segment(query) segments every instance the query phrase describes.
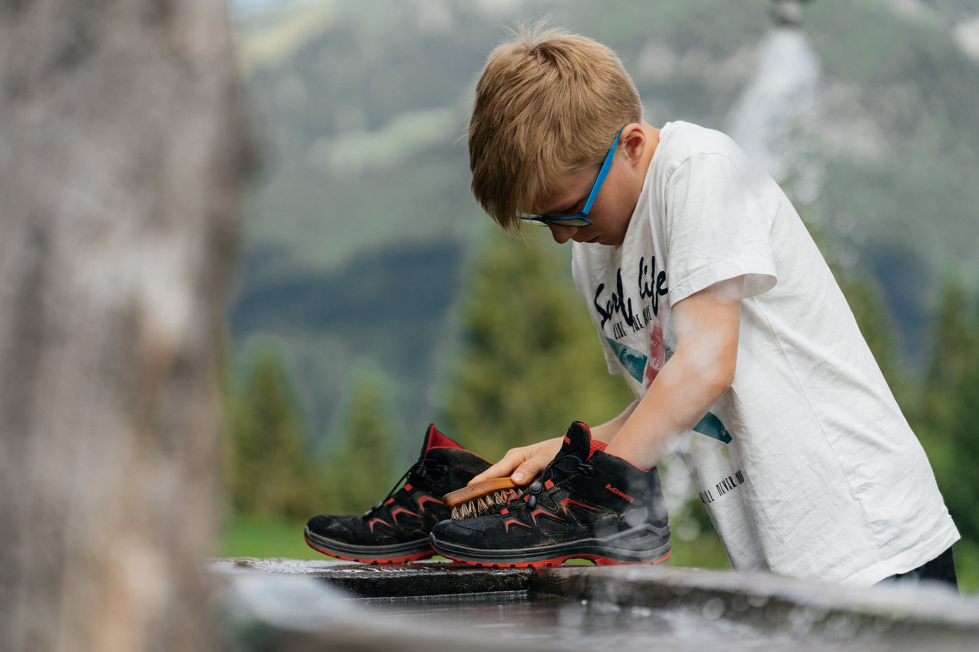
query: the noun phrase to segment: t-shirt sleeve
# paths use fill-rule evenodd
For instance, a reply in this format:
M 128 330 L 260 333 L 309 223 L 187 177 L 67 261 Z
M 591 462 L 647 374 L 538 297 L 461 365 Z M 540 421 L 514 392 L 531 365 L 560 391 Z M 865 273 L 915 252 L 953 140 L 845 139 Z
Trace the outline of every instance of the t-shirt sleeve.
M 760 200 L 742 170 L 725 154 L 694 154 L 679 166 L 670 177 L 666 189 L 666 234 L 668 245 L 669 298 L 672 305 L 691 295 L 716 283 L 744 275 L 744 299 L 763 293 L 776 286 L 777 278 L 771 241 L 773 215 Z

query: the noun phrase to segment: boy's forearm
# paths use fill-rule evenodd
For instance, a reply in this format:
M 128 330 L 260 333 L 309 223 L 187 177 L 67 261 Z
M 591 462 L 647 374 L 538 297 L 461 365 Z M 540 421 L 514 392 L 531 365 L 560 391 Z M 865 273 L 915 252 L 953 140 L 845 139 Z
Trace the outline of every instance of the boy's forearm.
M 601 425 L 591 428 L 591 434 L 593 439 L 609 444 L 615 437 L 635 410 L 639 402 L 637 399 L 631 403 L 621 414 L 609 421 Z
M 641 468 L 651 468 L 660 462 L 671 450 L 675 439 L 692 429 L 708 410 L 731 386 L 736 370 L 743 277 L 737 277 L 713 285 L 677 303 L 672 310 L 677 333 L 676 352 L 660 371 L 646 393 L 609 444 L 607 452 L 622 458 Z
M 731 381 L 726 373 L 704 373 L 703 366 L 695 363 L 679 351 L 663 368 L 641 401 L 637 402 L 628 417 L 615 434 L 606 451 L 628 461 L 637 467 L 647 469 L 656 465 L 672 451 L 676 438 L 691 430 L 710 408 L 729 388 Z

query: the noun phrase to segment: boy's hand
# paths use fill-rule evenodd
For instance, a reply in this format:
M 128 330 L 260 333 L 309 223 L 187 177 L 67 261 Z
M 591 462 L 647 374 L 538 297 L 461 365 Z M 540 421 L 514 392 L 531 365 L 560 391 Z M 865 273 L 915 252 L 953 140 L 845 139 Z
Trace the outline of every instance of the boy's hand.
M 510 476 L 512 481 L 518 485 L 526 485 L 533 481 L 543 470 L 559 451 L 563 442 L 563 437 L 558 437 L 531 445 L 512 449 L 507 452 L 503 459 L 472 479 L 469 485 L 488 480 Z

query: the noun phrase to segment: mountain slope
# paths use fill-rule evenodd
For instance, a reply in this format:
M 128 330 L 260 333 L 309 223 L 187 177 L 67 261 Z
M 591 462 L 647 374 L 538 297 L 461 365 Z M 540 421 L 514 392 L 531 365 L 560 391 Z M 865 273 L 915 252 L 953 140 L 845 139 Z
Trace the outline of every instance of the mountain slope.
M 685 119 L 719 129 L 754 69 L 759 46 L 770 26 L 768 0 L 733 4 L 715 0 L 525 2 L 502 5 L 485 2 L 370 2 L 293 3 L 245 14 L 237 25 L 264 162 L 246 201 L 244 276 L 231 318 L 237 351 L 244 351 L 256 338 L 272 335 L 285 340 L 310 409 L 314 435 L 320 438 L 330 431 L 349 370 L 360 361 L 374 361 L 389 375 L 399 413 L 410 435 L 435 412 L 429 397 L 453 337 L 452 308 L 462 287 L 469 250 L 486 220 L 471 197 L 464 133 L 472 87 L 486 57 L 513 18 L 552 14 L 552 23 L 592 36 L 615 48 L 639 86 L 649 122 Z M 940 19 L 924 19 L 901 8 L 913 0 L 818 0 L 808 8 L 803 26 L 823 64 L 823 111 L 814 136 L 824 171 L 819 199 L 803 209 L 832 239 L 845 265 L 868 268 L 879 279 L 912 360 L 927 346 L 927 325 L 938 280 L 951 270 L 974 282 L 979 274 L 979 69 L 951 37 L 956 21 L 968 16 L 968 7 L 953 0 L 928 2 Z

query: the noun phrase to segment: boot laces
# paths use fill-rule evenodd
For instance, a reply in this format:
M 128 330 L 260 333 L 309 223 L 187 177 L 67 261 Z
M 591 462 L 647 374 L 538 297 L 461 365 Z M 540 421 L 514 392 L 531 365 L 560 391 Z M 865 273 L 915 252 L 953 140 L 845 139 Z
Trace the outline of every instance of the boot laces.
M 384 506 L 399 490 L 409 477 L 413 476 L 423 478 L 427 476 L 430 470 L 443 475 L 448 474 L 449 466 L 428 458 L 422 458 L 408 469 L 394 485 L 386 497 L 382 499 L 360 517 L 366 519 L 370 517 L 378 510 Z
M 582 460 L 576 455 L 569 453 L 554 458 L 545 468 L 540 477 L 528 486 L 524 494 L 529 494 L 526 504 L 532 510 L 537 504 L 537 496 L 543 492 L 545 482 L 553 477 L 553 472 L 556 468 L 564 474 L 562 478 L 577 472 L 592 475 L 594 471 L 594 466 Z M 565 460 L 572 461 L 576 464 L 573 467 L 561 464 Z M 523 494 L 515 500 L 522 499 Z

